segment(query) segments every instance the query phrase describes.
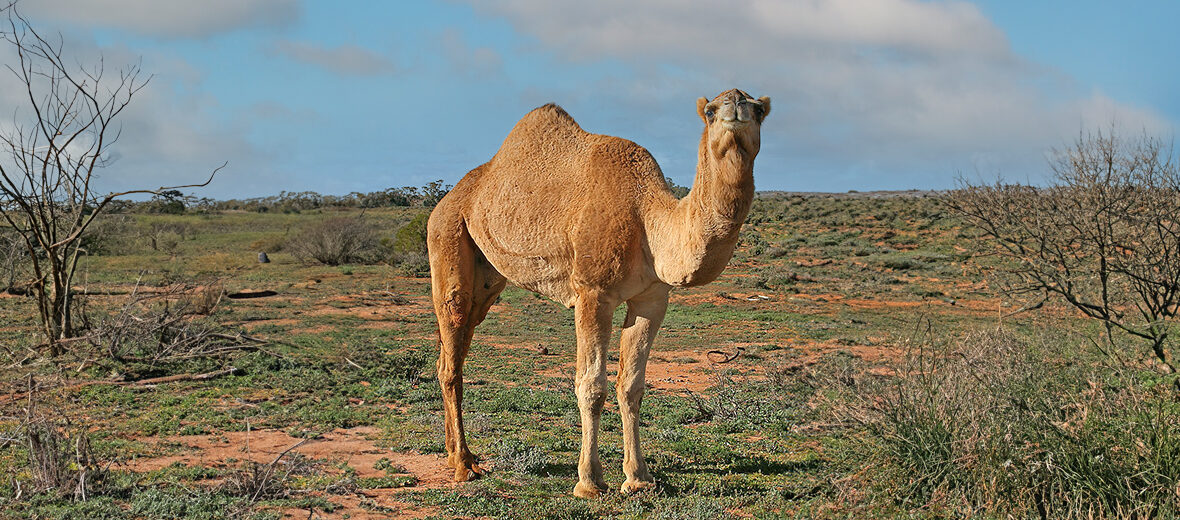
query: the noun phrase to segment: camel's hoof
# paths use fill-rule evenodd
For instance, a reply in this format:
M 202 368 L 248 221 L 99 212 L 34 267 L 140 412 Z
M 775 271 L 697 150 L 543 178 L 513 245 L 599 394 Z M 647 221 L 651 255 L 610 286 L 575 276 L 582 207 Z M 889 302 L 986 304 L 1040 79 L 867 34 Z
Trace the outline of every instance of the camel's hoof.
M 621 485 L 620 492 L 624 495 L 629 495 L 641 492 L 655 488 L 655 482 L 651 480 L 638 480 L 628 479 Z
M 597 484 L 591 484 L 584 481 L 579 481 L 575 486 L 573 493 L 574 496 L 587 499 L 598 498 L 605 487 Z
M 462 464 L 455 468 L 454 479 L 455 482 L 464 482 L 473 480 L 481 476 L 485 471 L 473 462 L 468 465 L 466 464 Z

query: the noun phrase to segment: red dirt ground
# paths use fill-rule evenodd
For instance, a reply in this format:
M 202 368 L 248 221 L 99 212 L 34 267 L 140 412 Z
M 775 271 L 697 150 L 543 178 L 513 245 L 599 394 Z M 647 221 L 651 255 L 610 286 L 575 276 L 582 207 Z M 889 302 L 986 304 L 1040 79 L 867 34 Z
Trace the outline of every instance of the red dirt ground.
M 453 486 L 450 470 L 441 456 L 424 454 L 395 452 L 377 447 L 374 440 L 381 431 L 371 426 L 331 431 L 292 450 L 311 459 L 335 463 L 342 462 L 355 469 L 358 477 L 384 476 L 386 472 L 373 468 L 379 459 L 389 459 L 394 466 L 400 466 L 417 479 L 417 483 L 406 488 L 363 490 L 359 495 L 323 495 L 325 499 L 341 506 L 331 514 L 315 510 L 313 518 L 335 519 L 340 518 L 362 519 L 391 518 L 391 514 L 372 512 L 365 505 L 389 508 L 397 512 L 394 518 L 419 518 L 431 515 L 431 511 L 418 509 L 395 498 L 404 489 L 427 489 Z M 155 457 L 143 457 L 127 461 L 123 467 L 133 472 L 147 472 L 161 469 L 177 463 L 190 467 L 227 468 L 236 466 L 246 460 L 269 464 L 283 451 L 299 443 L 299 439 L 277 430 L 256 430 L 248 432 L 228 432 L 221 434 L 138 439 L 146 443 L 182 445 L 180 454 Z M 284 518 L 308 518 L 309 510 L 283 510 Z

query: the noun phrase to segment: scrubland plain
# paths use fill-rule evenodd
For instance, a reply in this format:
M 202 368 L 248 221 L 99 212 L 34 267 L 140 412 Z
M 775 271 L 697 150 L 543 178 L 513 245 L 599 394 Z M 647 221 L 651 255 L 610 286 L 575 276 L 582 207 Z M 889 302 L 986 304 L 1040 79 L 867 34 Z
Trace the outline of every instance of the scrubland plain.
M 411 235 L 397 232 L 429 209 L 316 210 L 293 213 L 109 214 L 79 273 L 92 337 L 68 344 L 67 354 L 51 360 L 38 355 L 36 315 L 30 299 L 0 294 L 0 516 L 7 518 L 863 518 L 1017 517 L 1171 518 L 1180 497 L 1180 427 L 1175 397 L 1146 362 L 1131 356 L 1115 368 L 1087 340 L 1101 331 L 1069 309 L 1052 303 L 1022 313 L 988 286 L 989 257 L 974 256 L 976 236 L 949 212 L 938 193 L 762 194 L 757 197 L 731 264 L 717 283 L 675 292 L 649 364 L 642 422 L 646 456 L 659 488 L 627 498 L 612 490 L 594 501 L 571 497 L 581 430 L 573 388 L 573 312 L 524 290 L 508 287 L 475 333 L 466 371 L 466 416 L 471 448 L 490 472 L 476 481 L 455 485 L 445 461 L 440 389 L 434 376 L 437 330 L 423 264 L 391 245 Z M 337 217 L 359 218 L 386 241 L 342 265 L 330 266 L 294 256 L 302 230 Z M 601 441 L 606 480 L 615 489 L 622 480 L 620 423 L 614 403 L 608 400 Z M 155 330 L 151 338 L 117 331 Z M 184 338 L 215 339 L 198 348 Z M 268 252 L 271 263 L 257 262 L 259 249 Z

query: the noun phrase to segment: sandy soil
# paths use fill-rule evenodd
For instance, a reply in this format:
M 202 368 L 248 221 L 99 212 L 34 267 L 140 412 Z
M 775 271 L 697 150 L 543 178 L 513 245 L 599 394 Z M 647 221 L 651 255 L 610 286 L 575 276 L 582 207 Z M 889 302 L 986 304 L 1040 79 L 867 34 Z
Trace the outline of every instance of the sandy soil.
M 314 460 L 327 462 L 324 466 L 342 462 L 355 469 L 358 477 L 380 477 L 387 473 L 374 467 L 379 459 L 389 459 L 393 465 L 405 467 L 405 473 L 417 478 L 417 484 L 405 488 L 364 490 L 357 495 L 323 495 L 325 499 L 341 506 L 331 514 L 316 510 L 311 517 L 329 519 L 346 518 L 357 519 L 380 518 L 418 518 L 429 516 L 431 511 L 416 508 L 397 499 L 398 494 L 407 489 L 427 489 L 453 486 L 450 470 L 442 456 L 404 452 L 395 452 L 377 447 L 375 441 L 381 430 L 371 427 L 360 427 L 349 429 L 337 429 L 324 434 L 321 438 L 308 441 L 292 450 Z M 180 446 L 179 453 L 156 457 L 141 457 L 126 462 L 121 468 L 136 472 L 155 471 L 177 463 L 188 467 L 233 468 L 248 460 L 260 463 L 270 463 L 284 451 L 299 443 L 299 439 L 277 430 L 255 430 L 248 432 L 228 432 L 220 434 L 137 439 L 162 448 Z M 284 518 L 309 518 L 309 510 L 283 510 Z M 386 507 L 397 513 L 372 512 Z

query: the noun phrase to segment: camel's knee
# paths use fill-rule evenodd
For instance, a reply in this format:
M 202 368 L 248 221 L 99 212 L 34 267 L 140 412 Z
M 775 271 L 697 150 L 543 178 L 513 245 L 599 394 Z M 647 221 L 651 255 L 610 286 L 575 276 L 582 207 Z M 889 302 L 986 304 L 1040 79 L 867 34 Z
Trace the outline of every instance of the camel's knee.
M 444 391 L 456 388 L 462 384 L 463 380 L 462 373 L 454 370 L 444 369 L 440 368 L 437 372 L 437 377 L 440 385 Z
M 605 403 L 607 392 L 605 377 L 586 377 L 577 384 L 576 392 L 579 402 L 579 406 L 584 409 L 588 408 L 595 413 L 600 413 Z
M 441 352 L 437 363 L 436 373 L 438 382 L 444 393 L 452 392 L 461 387 L 463 380 L 463 374 L 461 365 L 462 360 L 457 358 L 451 353 L 446 351 L 444 346 L 444 351 Z
M 639 384 L 625 385 L 619 385 L 616 392 L 619 405 L 620 411 L 625 412 L 636 413 L 639 411 L 644 393 L 644 385 L 641 381 Z
M 454 330 L 461 330 L 467 326 L 471 320 L 472 308 L 471 310 L 472 301 L 471 295 L 463 291 L 455 290 L 447 294 L 440 307 L 441 313 L 446 319 L 447 325 Z

